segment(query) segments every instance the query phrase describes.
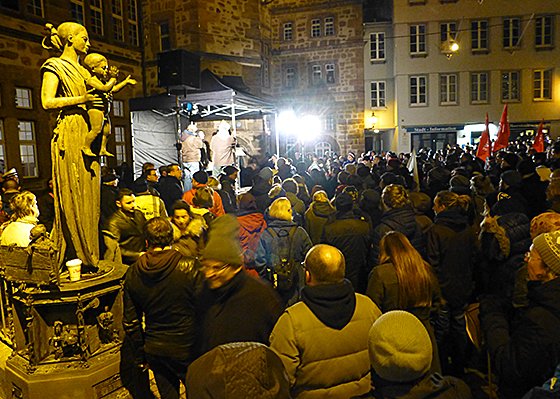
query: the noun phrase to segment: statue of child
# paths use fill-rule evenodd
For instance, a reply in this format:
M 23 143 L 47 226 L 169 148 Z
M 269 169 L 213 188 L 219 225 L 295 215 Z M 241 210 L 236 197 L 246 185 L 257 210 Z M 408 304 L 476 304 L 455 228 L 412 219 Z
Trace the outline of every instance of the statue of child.
M 114 65 L 109 68 L 107 59 L 100 54 L 93 53 L 86 56 L 84 60 L 84 65 L 90 71 L 91 77 L 85 82 L 88 90 L 94 89 L 91 93 L 99 95 L 103 100 L 103 105 L 102 107 L 92 102 L 87 105 L 88 114 L 91 128 L 86 136 L 84 145 L 81 150 L 87 156 L 96 156 L 91 149 L 91 145 L 99 133 L 103 133 L 99 156 L 115 156 L 106 150 L 107 139 L 111 132 L 111 124 L 109 114 L 113 98 L 113 93 L 120 91 L 127 85 L 135 85 L 137 82 L 129 76 L 121 82 L 117 84 L 117 78 L 119 71 Z

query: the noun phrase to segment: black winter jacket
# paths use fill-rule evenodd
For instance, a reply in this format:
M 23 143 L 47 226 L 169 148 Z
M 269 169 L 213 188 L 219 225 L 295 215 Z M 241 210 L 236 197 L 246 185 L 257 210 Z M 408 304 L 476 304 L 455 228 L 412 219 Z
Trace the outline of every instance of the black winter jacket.
M 374 229 L 373 236 L 373 248 L 371 260 L 373 266 L 377 265 L 379 261 L 379 244 L 384 235 L 390 231 L 396 231 L 405 235 L 420 254 L 425 258 L 425 251 L 426 241 L 420 225 L 416 219 L 414 210 L 409 206 L 403 206 L 405 207 L 391 209 L 383 214 L 380 224 Z
M 264 213 L 266 209 L 270 206 L 271 200 L 268 194 L 272 186 L 269 182 L 264 180 L 258 176 L 255 176 L 252 187 L 249 191 L 250 194 L 254 196 L 257 204 L 257 209 L 260 213 Z
M 172 215 L 172 207 L 176 201 L 182 199 L 183 195 L 183 187 L 181 182 L 174 176 L 168 176 L 163 179 L 159 182 L 160 197 L 164 202 L 168 215 Z
M 560 297 L 560 277 L 547 282 L 529 281 L 528 286 L 528 299 L 530 304 L 526 307 L 518 308 L 512 321 L 508 322 L 507 314 L 511 309 L 511 305 L 498 297 L 489 297 L 481 302 L 480 313 L 481 327 L 485 334 L 488 349 L 494 365 L 494 372 L 499 375 L 500 387 L 506 397 L 512 399 L 522 397 L 524 393 L 533 387 L 541 385 L 552 376 L 556 367 L 560 362 Z
M 141 211 L 135 210 L 133 218 L 128 217 L 120 208 L 111 216 L 106 227 L 103 231 L 106 235 L 117 241 L 121 251 L 123 264 L 132 265 L 139 257 L 141 252 L 146 251 L 146 242 L 143 236 L 143 228 L 146 221 L 144 214 Z
M 124 302 L 123 323 L 125 331 L 132 341 L 137 364 L 144 364 L 144 352 L 155 355 L 182 359 L 193 360 L 196 355 L 193 351 L 195 346 L 195 298 L 196 290 L 203 280 L 203 274 L 200 270 L 200 263 L 194 258 L 186 257 L 174 250 L 155 251 L 149 250 L 126 272 L 124 287 Z M 145 329 L 142 328 L 143 315 L 145 318 Z
M 437 214 L 433 224 L 427 231 L 427 258 L 438 278 L 443 299 L 449 303 L 451 307 L 458 308 L 466 304 L 473 289 L 473 269 L 476 259 L 477 252 L 476 245 L 476 235 L 474 229 L 468 225 L 468 218 L 466 214 L 457 210 L 445 210 Z
M 345 276 L 352 284 L 356 292 L 364 294 L 368 285 L 367 277 L 371 269 L 369 260 L 371 251 L 371 225 L 362 217 L 355 215 L 353 211 L 342 214 L 338 214 L 335 221 L 326 225 L 323 232 L 322 238 L 322 242 L 333 246 L 339 249 L 343 254 L 345 258 L 346 268 Z

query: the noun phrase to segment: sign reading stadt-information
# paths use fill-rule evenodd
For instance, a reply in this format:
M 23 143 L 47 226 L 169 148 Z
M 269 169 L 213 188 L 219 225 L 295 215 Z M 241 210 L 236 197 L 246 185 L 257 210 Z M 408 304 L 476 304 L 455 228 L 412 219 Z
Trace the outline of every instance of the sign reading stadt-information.
M 428 133 L 449 132 L 456 131 L 464 129 L 464 125 L 458 125 L 456 126 L 434 126 L 412 127 L 405 127 L 406 132 L 411 133 Z

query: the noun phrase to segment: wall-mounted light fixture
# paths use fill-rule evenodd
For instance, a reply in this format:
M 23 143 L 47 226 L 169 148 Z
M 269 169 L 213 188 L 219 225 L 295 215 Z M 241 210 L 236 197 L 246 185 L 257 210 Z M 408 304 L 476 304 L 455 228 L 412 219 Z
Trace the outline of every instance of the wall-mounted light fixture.
M 371 128 L 372 128 L 376 125 L 378 121 L 378 117 L 376 116 L 375 115 L 373 111 L 369 119 L 369 123 Z

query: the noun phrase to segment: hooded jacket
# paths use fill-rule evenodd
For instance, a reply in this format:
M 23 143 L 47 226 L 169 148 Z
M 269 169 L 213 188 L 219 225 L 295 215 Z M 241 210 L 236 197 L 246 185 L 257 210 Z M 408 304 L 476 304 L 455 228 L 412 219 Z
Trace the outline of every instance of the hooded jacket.
M 518 309 L 512 321 L 507 315 L 511 305 L 504 303 L 503 299 L 492 297 L 482 301 L 480 308 L 481 327 L 485 334 L 487 346 L 494 365 L 493 371 L 499 375 L 500 387 L 506 398 L 519 398 L 534 386 L 541 385 L 553 374 L 556 367 L 560 361 L 560 317 L 560 277 L 547 282 L 532 281 L 528 282 L 528 294 L 529 306 Z
M 125 331 L 132 341 L 137 364 L 144 364 L 144 352 L 155 355 L 183 359 L 194 360 L 195 330 L 195 292 L 203 280 L 203 274 L 200 269 L 200 265 L 195 258 L 185 257 L 175 250 L 170 249 L 159 251 L 148 250 L 126 273 L 124 287 L 124 301 L 123 324 Z M 142 328 L 143 315 L 145 319 L 145 329 Z
M 262 213 L 270 206 L 271 202 L 270 196 L 268 198 L 268 193 L 272 187 L 270 183 L 259 176 L 255 176 L 252 187 L 249 191 L 250 194 L 254 196 L 257 206 L 257 210 Z
M 383 236 L 390 231 L 396 231 L 404 234 L 419 253 L 424 257 L 426 244 L 424 235 L 421 227 L 416 219 L 414 210 L 409 206 L 406 206 L 398 208 L 394 208 L 384 213 L 380 223 L 374 230 L 373 235 L 373 255 L 371 259 L 373 265 L 377 265 L 379 261 L 379 244 Z
M 476 254 L 476 235 L 473 228 L 468 225 L 468 215 L 458 210 L 444 210 L 437 214 L 433 224 L 427 231 L 427 258 L 434 270 L 439 282 L 443 299 L 450 303 L 450 307 L 460 307 L 466 304 L 473 288 L 473 270 Z
M 257 212 L 248 211 L 236 216 L 240 226 L 239 235 L 241 246 L 243 250 L 244 267 L 253 269 L 254 265 L 255 255 L 260 237 L 263 232 L 267 227 L 267 224 L 262 213 Z
M 368 352 L 368 334 L 371 326 L 381 315 L 381 311 L 369 298 L 355 293 L 350 282 L 346 279 L 342 283 L 330 285 L 306 286 L 302 293 L 303 301 L 289 307 L 279 319 L 271 335 L 271 347 L 282 359 L 292 386 L 292 397 L 301 399 L 310 398 L 346 398 L 367 392 L 370 387 L 370 364 Z
M 313 201 L 309 208 L 305 213 L 304 226 L 309 235 L 313 245 L 321 244 L 321 239 L 325 225 L 334 220 L 336 212 L 336 210 L 329 202 L 321 202 Z

